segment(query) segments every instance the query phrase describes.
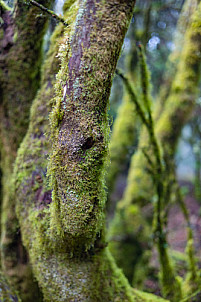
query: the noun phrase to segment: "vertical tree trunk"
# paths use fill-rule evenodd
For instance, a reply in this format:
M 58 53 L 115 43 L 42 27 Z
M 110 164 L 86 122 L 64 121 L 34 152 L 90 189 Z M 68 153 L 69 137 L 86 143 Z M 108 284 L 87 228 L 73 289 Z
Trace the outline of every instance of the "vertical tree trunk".
M 142 298 L 142 294 L 132 291 L 122 273 L 117 269 L 113 260 L 106 247 L 104 236 L 104 217 L 103 212 L 105 200 L 104 183 L 105 162 L 107 157 L 108 124 L 107 119 L 107 107 L 112 78 L 123 41 L 133 11 L 134 1 L 113 0 L 105 1 L 87 0 L 83 1 L 75 1 L 66 15 L 66 19 L 70 26 L 65 29 L 60 48 L 61 68 L 56 79 L 54 104 L 51 116 L 51 140 L 53 147 L 49 161 L 48 178 L 46 173 L 47 161 L 47 155 L 51 149 L 51 144 L 44 134 L 48 129 L 47 115 L 52 105 L 53 87 L 54 79 L 48 80 L 50 66 L 54 65 L 55 54 L 52 48 L 56 43 L 57 35 L 56 33 L 44 69 L 42 87 L 35 100 L 32 108 L 30 126 L 27 134 L 19 150 L 15 168 L 15 183 L 18 202 L 17 209 L 24 243 L 29 252 L 35 274 L 43 291 L 46 301 L 137 301 L 138 297 L 143 301 L 149 301 L 147 297 Z
M 16 157 L 17 150 L 27 130 L 30 107 L 40 83 L 40 67 L 42 60 L 42 47 L 45 30 L 47 26 L 47 17 L 42 14 L 37 8 L 28 6 L 24 1 L 19 0 L 15 2 L 13 11 L 8 8 L 1 0 L 0 5 L 0 10 L 2 22 L 0 28 L 1 35 L 0 36 L 0 141 L 2 180 L 1 223 L 2 227 L 1 232 L 1 251 L 2 269 L 7 276 L 10 282 L 22 295 L 24 301 L 35 301 L 38 299 L 37 286 L 34 282 L 29 265 L 27 255 L 22 245 L 19 227 L 15 212 L 15 205 L 16 201 L 15 196 L 11 196 L 13 164 Z M 50 5 L 50 0 L 40 2 L 48 6 Z

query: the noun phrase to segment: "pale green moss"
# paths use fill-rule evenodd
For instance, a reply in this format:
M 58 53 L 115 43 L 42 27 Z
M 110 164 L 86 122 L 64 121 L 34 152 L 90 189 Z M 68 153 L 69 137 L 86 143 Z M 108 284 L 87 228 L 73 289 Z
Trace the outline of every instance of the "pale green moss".
M 138 298 L 139 300 L 136 301 L 138 302 L 142 302 L 146 299 L 149 302 L 170 302 L 170 300 L 166 300 L 160 297 L 158 297 L 154 295 L 148 293 L 142 292 L 136 289 L 133 290 L 135 294 Z

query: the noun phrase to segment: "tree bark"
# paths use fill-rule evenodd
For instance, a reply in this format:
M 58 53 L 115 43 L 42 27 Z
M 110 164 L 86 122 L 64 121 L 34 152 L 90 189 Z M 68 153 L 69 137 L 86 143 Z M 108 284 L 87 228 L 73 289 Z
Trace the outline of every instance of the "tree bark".
M 28 262 L 28 257 L 22 245 L 19 227 L 15 212 L 15 205 L 16 201 L 15 196 L 11 196 L 12 186 L 12 176 L 14 160 L 15 160 L 18 148 L 27 130 L 29 119 L 30 106 L 40 84 L 40 67 L 42 60 L 42 49 L 43 39 L 47 25 L 47 17 L 36 8 L 26 5 L 23 1 L 19 0 L 15 2 L 13 10 L 9 9 L 1 0 L 0 7 L 0 11 L 2 20 L 0 28 L 1 35 L 0 36 L 0 141 L 1 159 L 2 181 L 1 222 L 2 227 L 1 232 L 1 253 L 2 267 L 3 271 L 12 285 L 20 292 L 25 301 L 36 301 L 39 296 L 38 290 L 33 278 Z M 41 2 L 47 6 L 50 6 L 50 0 Z
M 29 130 L 19 150 L 15 168 L 15 194 L 17 198 L 17 212 L 19 219 L 24 243 L 29 252 L 35 275 L 43 291 L 45 301 L 136 301 L 140 297 L 142 301 L 150 301 L 150 296 L 135 292 L 130 288 L 126 279 L 117 268 L 105 244 L 104 231 L 104 217 L 103 212 L 105 200 L 104 184 L 105 164 L 107 157 L 108 123 L 106 112 L 112 79 L 123 41 L 133 11 L 134 1 L 99 1 L 87 0 L 85 1 L 75 1 L 68 12 L 66 18 L 67 23 L 71 25 L 66 29 L 61 37 L 59 53 L 56 57 L 61 59 L 61 67 L 56 80 L 47 78 L 53 73 L 48 69 L 55 64 L 55 53 L 52 49 L 60 43 L 56 41 L 61 34 L 55 33 L 47 60 L 44 67 L 42 86 L 32 107 Z M 51 127 L 50 134 L 47 116 L 53 103 L 53 109 L 50 117 Z M 48 175 L 46 171 L 48 154 L 53 144 L 53 149 L 49 158 Z M 55 97 L 52 99 L 55 88 Z M 51 135 L 51 141 L 47 138 Z

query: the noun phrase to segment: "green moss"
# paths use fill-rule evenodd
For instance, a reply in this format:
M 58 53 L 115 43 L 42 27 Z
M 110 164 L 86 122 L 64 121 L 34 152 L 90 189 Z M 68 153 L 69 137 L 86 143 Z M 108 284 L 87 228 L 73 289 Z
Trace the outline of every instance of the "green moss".
M 149 302 L 164 302 L 162 301 L 166 302 L 164 301 L 168 302 L 170 300 L 166 300 L 160 297 L 158 297 L 154 295 L 148 293 L 142 292 L 136 289 L 133 290 L 135 294 L 139 300 L 136 301 L 139 302 L 143 302 L 145 299 L 145 301 L 147 300 Z
M 106 25 L 103 12 L 98 8 L 102 4 L 98 4 L 93 8 L 99 12 L 93 16 L 97 20 L 94 22 L 90 36 L 91 44 L 84 46 L 84 43 L 89 43 L 89 41 L 83 41 L 82 52 L 81 58 L 77 53 L 82 68 L 78 71 L 73 69 L 69 71 L 68 65 L 62 64 L 61 69 L 57 77 L 56 94 L 56 105 L 50 117 L 51 123 L 52 140 L 54 145 L 54 149 L 50 158 L 49 173 L 52 179 L 51 184 L 53 188 L 56 206 L 51 206 L 52 209 L 57 209 L 58 222 L 58 232 L 60 233 L 61 225 L 64 231 L 78 240 L 80 245 L 80 239 L 81 237 L 86 249 L 90 248 L 96 238 L 97 233 L 102 229 L 104 217 L 103 214 L 103 209 L 105 201 L 104 178 L 104 162 L 107 161 L 108 128 L 107 113 L 107 95 L 110 90 L 111 84 L 111 78 L 115 64 L 120 52 L 118 47 L 114 48 L 113 53 L 107 52 L 107 48 L 102 48 L 96 53 L 97 44 L 104 40 L 104 43 L 110 43 L 116 38 L 110 28 L 110 24 Z M 71 50 L 66 51 L 66 47 L 60 49 L 60 54 L 63 63 L 69 60 L 75 60 L 76 49 L 69 45 Z M 108 32 L 97 32 L 96 23 L 98 24 L 100 18 L 107 29 L 108 27 Z M 83 7 L 80 8 L 77 18 L 77 25 L 83 18 L 83 13 L 88 14 L 87 8 Z M 63 94 L 73 80 L 73 98 L 69 92 L 63 100 Z M 119 21 L 120 28 L 127 27 L 126 19 Z M 77 30 L 69 42 L 80 38 Z M 84 21 L 82 26 L 86 26 Z M 109 54 L 110 59 L 106 59 Z M 99 66 L 103 66 L 102 71 Z M 66 77 L 70 73 L 70 78 Z M 119 31 L 116 26 L 115 30 Z M 104 80 L 108 78 L 108 82 Z M 74 219 L 71 218 L 73 214 Z
M 55 78 L 51 78 L 50 89 L 47 89 L 46 81 L 49 77 L 45 74 L 54 55 L 51 47 L 48 59 L 45 63 L 42 88 L 34 102 L 31 112 L 31 123 L 27 134 L 19 150 L 15 168 L 15 179 L 16 193 L 18 200 L 17 211 L 22 231 L 23 241 L 29 252 L 35 275 L 42 287 L 46 301 L 66 301 L 66 297 L 70 300 L 78 299 L 85 301 L 130 301 L 135 300 L 126 280 L 117 269 L 111 257 L 105 249 L 104 239 L 102 234 L 103 222 L 103 206 L 105 198 L 104 185 L 104 165 L 103 160 L 106 155 L 106 145 L 108 136 L 106 106 L 109 87 L 103 90 L 105 83 L 93 81 L 93 85 L 88 85 L 89 91 L 102 85 L 97 94 L 91 93 L 91 99 L 100 99 L 100 103 L 91 102 L 85 108 L 80 105 L 75 97 L 74 103 L 76 110 L 72 114 L 72 104 L 70 100 L 65 104 L 63 100 L 59 101 L 62 96 L 67 74 L 66 57 L 66 44 L 69 48 L 68 28 L 62 39 L 59 58 L 62 62 L 61 72 L 57 76 L 56 98 L 50 102 L 53 91 L 52 86 Z M 70 148 L 62 154 L 62 145 L 58 151 L 54 149 L 50 159 L 51 163 L 48 178 L 46 174 L 47 156 L 51 143 L 46 139 L 49 135 L 47 119 L 48 112 L 57 102 L 54 117 L 58 117 L 58 122 L 52 125 L 51 135 L 56 138 L 54 143 L 57 147 L 58 132 L 65 145 Z M 62 124 L 73 116 L 71 121 L 73 126 L 78 115 L 79 119 L 75 128 L 71 127 L 65 141 L 61 135 Z M 83 138 L 80 149 L 76 146 L 78 130 L 82 130 Z M 71 198 L 72 208 L 70 208 L 70 203 L 64 204 L 61 192 L 64 185 L 66 202 Z M 52 200 L 48 200 L 44 194 L 49 192 L 53 188 Z M 69 11 L 69 16 L 78 6 L 76 1 Z M 74 95 L 78 97 L 79 88 L 75 82 Z M 114 59 L 116 63 L 118 53 L 114 52 Z M 82 91 L 88 98 L 88 89 Z M 84 54 L 89 60 L 92 53 Z M 102 93 L 106 94 L 105 101 L 102 97 Z M 91 69 L 95 68 L 100 66 L 92 65 Z M 71 154 L 71 145 L 75 149 Z M 77 15 L 77 23 L 81 16 Z M 48 136 L 43 136 L 45 131 Z M 133 11 L 130 10 L 130 18 Z M 125 29 L 122 34 L 122 42 Z M 101 76 L 105 79 L 105 73 Z M 39 115 L 45 117 L 42 120 Z
M 182 300 L 181 282 L 180 278 L 176 277 L 175 274 L 173 265 L 171 261 L 168 253 L 168 249 L 166 246 L 162 246 L 160 242 L 158 244 L 159 261 L 160 259 L 161 270 L 159 274 L 159 276 L 161 284 L 163 296 L 171 301 L 176 302 Z
M 16 301 L 17 302 L 21 302 L 21 301 L 17 294 L 8 283 L 8 282 L 2 273 L 1 271 L 0 274 L 0 300 L 6 302 L 12 302 Z
M 109 192 L 111 192 L 116 178 L 118 173 L 123 170 L 126 162 L 128 162 L 128 155 L 131 148 L 133 148 L 137 133 L 136 132 L 136 115 L 134 111 L 134 104 L 130 101 L 130 97 L 126 94 L 123 99 L 122 103 L 118 110 L 117 117 L 114 123 L 111 137 L 111 141 L 109 147 L 110 157 L 111 163 L 110 168 L 108 172 L 107 179 L 107 184 Z

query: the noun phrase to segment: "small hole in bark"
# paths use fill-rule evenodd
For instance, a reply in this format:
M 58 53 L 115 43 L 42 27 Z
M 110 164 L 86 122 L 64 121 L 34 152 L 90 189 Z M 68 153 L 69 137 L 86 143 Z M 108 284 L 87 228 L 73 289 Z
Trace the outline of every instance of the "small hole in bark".
M 93 138 L 91 137 L 89 137 L 89 139 L 88 137 L 82 146 L 82 150 L 84 151 L 91 148 L 93 146 L 94 142 Z

